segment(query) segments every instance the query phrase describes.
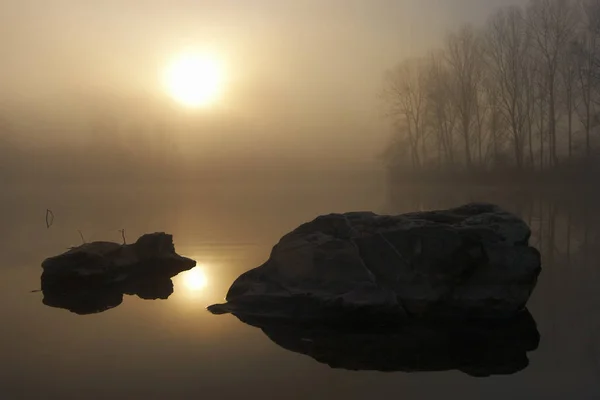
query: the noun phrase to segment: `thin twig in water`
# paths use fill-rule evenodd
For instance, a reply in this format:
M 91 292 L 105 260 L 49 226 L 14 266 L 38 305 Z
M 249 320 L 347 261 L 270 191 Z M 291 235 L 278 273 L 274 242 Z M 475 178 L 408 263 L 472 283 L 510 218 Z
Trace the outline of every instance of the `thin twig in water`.
M 81 230 L 78 230 L 79 233 L 82 241 L 84 245 L 85 243 L 86 245 L 86 242 L 82 233 Z
M 50 227 L 53 223 L 54 219 L 54 215 L 52 211 L 49 209 L 47 209 L 46 212 L 46 222 L 47 228 L 51 228 Z
M 122 237 L 123 241 L 123 245 L 127 245 L 126 244 L 125 229 L 122 229 L 118 231 L 121 232 Z

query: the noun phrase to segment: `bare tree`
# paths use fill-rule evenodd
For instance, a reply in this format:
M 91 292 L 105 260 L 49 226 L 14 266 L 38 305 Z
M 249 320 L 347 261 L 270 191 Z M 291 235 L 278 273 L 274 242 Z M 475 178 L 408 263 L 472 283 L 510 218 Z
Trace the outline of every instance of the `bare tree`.
M 452 84 L 452 91 L 458 113 L 462 139 L 464 144 L 466 165 L 468 169 L 473 166 L 471 148 L 471 142 L 472 128 L 479 98 L 479 88 L 481 81 L 482 62 L 480 48 L 480 40 L 474 29 L 469 26 L 463 26 L 457 33 L 449 34 L 446 41 L 446 56 L 450 71 L 450 80 Z
M 491 74 L 488 74 L 484 82 L 484 89 L 486 93 L 486 97 L 488 109 L 488 122 L 487 126 L 488 134 L 488 148 L 486 152 L 486 159 L 489 158 L 490 153 L 494 165 L 499 159 L 501 151 L 503 136 L 503 121 L 502 112 L 499 97 L 498 84 Z
M 497 84 L 500 107 L 510 129 L 511 139 L 516 164 L 518 168 L 522 168 L 524 164 L 524 151 L 525 135 L 529 112 L 527 85 L 528 73 L 527 57 L 530 50 L 530 43 L 527 28 L 522 10 L 517 7 L 510 7 L 498 11 L 489 21 L 486 38 L 486 53 L 490 72 Z
M 545 166 L 545 139 L 547 136 L 547 128 L 546 121 L 548 113 L 548 98 L 547 94 L 548 90 L 547 78 L 546 74 L 539 73 L 540 69 L 539 67 L 534 67 L 533 71 L 536 78 L 534 81 L 535 99 L 536 122 L 539 142 L 539 169 L 543 170 Z
M 531 0 L 527 12 L 531 35 L 535 43 L 535 47 L 540 54 L 546 79 L 548 100 L 548 119 L 550 159 L 552 165 L 556 164 L 558 160 L 556 141 L 557 111 L 557 85 L 560 57 L 571 41 L 575 31 L 576 17 L 574 5 L 570 0 Z
M 577 107 L 579 118 L 585 130 L 586 156 L 589 158 L 591 151 L 590 135 L 592 126 L 592 118 L 595 113 L 594 100 L 598 87 L 597 72 L 599 69 L 598 59 L 600 58 L 600 0 L 587 0 L 582 3 L 580 9 L 583 23 L 576 42 L 573 54 L 576 65 L 576 82 L 580 97 L 581 103 L 581 107 Z
M 405 129 L 411 151 L 411 157 L 413 168 L 417 169 L 421 166 L 421 162 L 425 137 L 424 120 L 426 108 L 426 78 L 425 69 L 420 67 L 423 65 L 422 60 L 407 60 L 401 64 L 387 75 L 386 87 L 384 91 L 384 98 L 388 105 L 391 116 L 396 119 L 396 123 L 401 122 L 401 126 Z
M 568 159 L 571 160 L 573 155 L 573 115 L 577 105 L 576 102 L 576 81 L 578 70 L 577 63 L 573 53 L 577 51 L 575 43 L 571 43 L 569 50 L 563 53 L 559 65 L 560 78 L 562 93 L 562 97 L 567 118 Z
M 527 114 L 526 119 L 529 156 L 529 165 L 531 169 L 535 169 L 535 159 L 533 137 L 535 113 L 536 101 L 536 59 L 530 54 L 528 54 L 525 61 L 526 63 L 526 76 L 523 83 L 526 97 L 526 110 Z
M 484 163 L 484 156 L 483 152 L 484 142 L 487 138 L 485 127 L 490 109 L 487 97 L 489 93 L 483 85 L 483 79 L 478 85 L 476 95 L 477 93 L 477 98 L 475 102 L 476 131 L 477 137 L 478 163 L 482 166 Z
M 435 138 L 438 151 L 438 160 L 441 166 L 442 161 L 445 161 L 450 167 L 454 167 L 455 161 L 454 130 L 456 123 L 456 108 L 451 97 L 451 89 L 449 85 L 449 73 L 442 57 L 433 53 L 429 59 L 429 65 L 426 85 L 427 89 L 428 116 L 431 121 L 432 129 L 436 133 Z
M 482 32 L 467 25 L 447 35 L 444 47 L 426 59 L 408 60 L 387 76 L 388 102 L 395 125 L 403 138 L 403 159 L 410 159 L 415 168 L 435 165 L 439 168 L 457 166 L 461 157 L 468 170 L 475 165 L 499 168 L 501 164 L 514 164 L 517 168 L 546 169 L 556 167 L 560 157 L 577 158 L 579 122 L 585 130 L 585 147 L 588 160 L 591 153 L 591 133 L 597 121 L 600 104 L 600 0 L 529 0 L 528 8 L 513 6 L 501 9 L 491 16 Z

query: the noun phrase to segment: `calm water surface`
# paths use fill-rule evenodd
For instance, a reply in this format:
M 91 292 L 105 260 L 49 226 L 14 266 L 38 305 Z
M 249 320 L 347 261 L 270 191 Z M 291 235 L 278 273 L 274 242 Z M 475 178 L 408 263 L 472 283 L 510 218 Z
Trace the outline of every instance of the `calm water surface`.
M 20 187 L 5 191 L 0 199 L 1 226 L 0 299 L 2 368 L 0 372 L 0 399 L 9 399 L 325 399 L 374 399 L 381 398 L 432 399 L 451 394 L 464 399 L 590 399 L 600 397 L 600 290 L 598 225 L 600 213 L 589 198 L 557 192 L 551 194 L 485 189 L 475 191 L 386 189 L 379 179 L 364 183 L 333 182 L 266 185 L 213 186 L 197 189 L 176 187 L 156 189 L 147 187 Z M 211 316 L 204 307 L 222 300 L 231 282 L 243 272 L 262 263 L 280 237 L 299 224 L 327 212 L 357 210 L 396 212 L 452 206 L 471 200 L 494 201 L 523 216 L 535 231 L 531 242 L 543 252 L 543 273 L 528 306 L 541 334 L 540 348 L 529 354 L 530 366 L 514 375 L 474 378 L 457 371 L 419 373 L 351 371 L 331 368 L 307 356 L 287 351 L 269 340 L 260 330 L 244 324 L 231 315 Z M 166 231 L 174 234 L 177 252 L 197 260 L 197 268 L 174 278 L 175 292 L 166 300 L 150 301 L 127 295 L 120 306 L 102 313 L 82 316 L 42 304 L 42 293 L 30 293 L 39 288 L 40 262 L 46 257 L 63 252 L 67 247 L 80 244 L 79 229 L 87 240 L 119 240 L 122 227 L 131 241 L 144 232 Z M 55 213 L 54 225 L 46 230 L 44 214 L 47 207 Z

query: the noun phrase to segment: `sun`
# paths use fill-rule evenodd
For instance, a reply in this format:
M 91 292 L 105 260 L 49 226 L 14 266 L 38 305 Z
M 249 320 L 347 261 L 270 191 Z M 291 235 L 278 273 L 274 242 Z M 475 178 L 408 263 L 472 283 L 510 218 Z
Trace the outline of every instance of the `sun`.
M 183 274 L 183 281 L 185 286 L 191 291 L 199 291 L 203 289 L 207 286 L 207 278 L 204 271 L 201 267 L 196 267 L 188 271 Z
M 190 107 L 203 107 L 211 105 L 215 103 L 222 91 L 223 81 L 223 68 L 219 61 L 214 57 L 198 54 L 189 53 L 178 56 L 167 68 L 165 74 L 165 83 L 170 96 L 183 105 Z

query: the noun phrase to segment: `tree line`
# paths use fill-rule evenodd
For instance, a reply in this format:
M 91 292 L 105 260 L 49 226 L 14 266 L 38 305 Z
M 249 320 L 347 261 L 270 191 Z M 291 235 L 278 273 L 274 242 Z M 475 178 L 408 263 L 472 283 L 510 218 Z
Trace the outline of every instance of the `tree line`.
M 526 7 L 512 6 L 499 9 L 480 27 L 465 25 L 446 35 L 443 46 L 422 57 L 407 59 L 386 73 L 383 95 L 387 114 L 394 126 L 395 137 L 386 150 L 385 156 L 392 166 L 413 171 L 434 170 L 490 170 L 506 168 L 521 170 L 542 171 L 577 162 L 588 162 L 594 155 L 594 131 L 599 122 L 598 108 L 600 104 L 600 0 L 530 0 Z

